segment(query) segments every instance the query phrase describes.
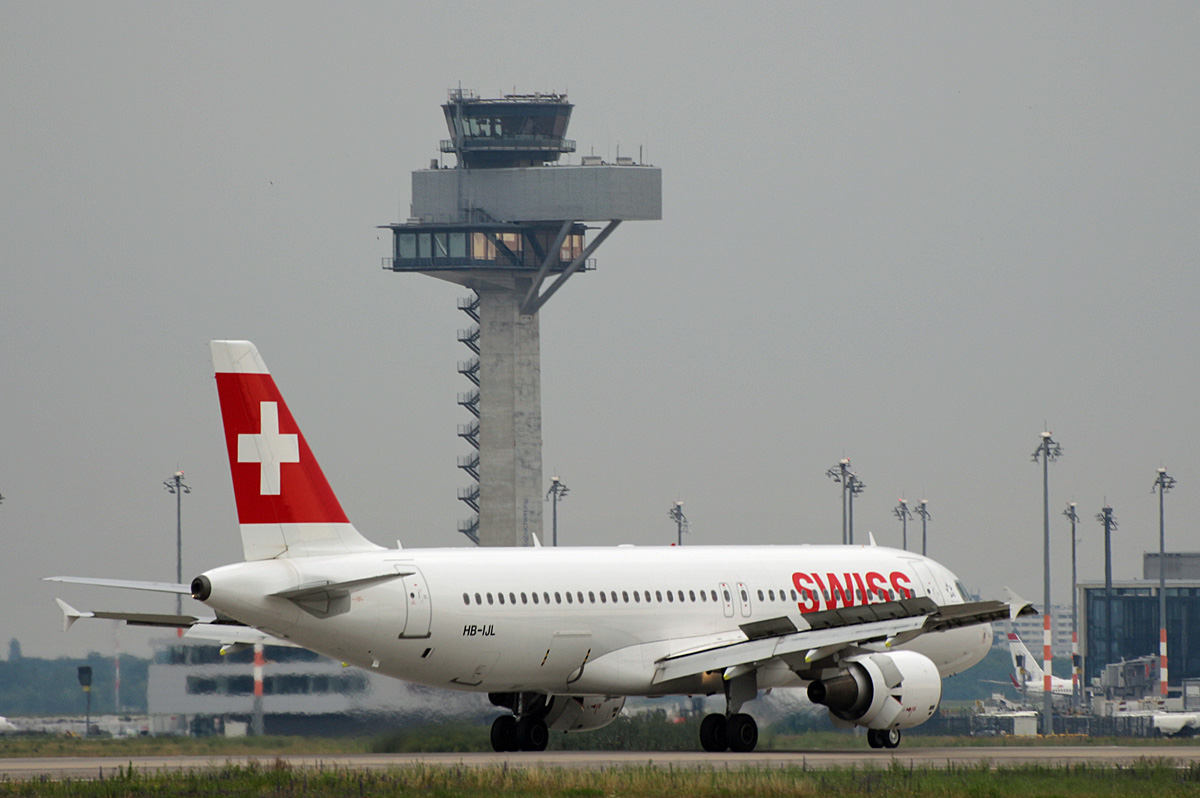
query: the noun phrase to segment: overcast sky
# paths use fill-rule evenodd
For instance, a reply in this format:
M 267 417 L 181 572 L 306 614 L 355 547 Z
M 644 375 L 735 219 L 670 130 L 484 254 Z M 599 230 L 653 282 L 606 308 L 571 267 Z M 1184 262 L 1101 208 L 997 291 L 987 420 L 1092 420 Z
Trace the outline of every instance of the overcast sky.
M 666 544 L 675 536 L 666 511 L 680 498 L 693 527 L 686 544 L 839 542 L 840 490 L 823 472 L 846 455 L 867 486 L 855 506 L 856 532 L 899 546 L 898 497 L 930 501 L 930 553 L 988 598 L 1007 586 L 1042 599 L 1042 479 L 1030 457 L 1046 424 L 1066 450 L 1050 477 L 1055 598 L 1069 601 L 1070 533 L 1062 508 L 1080 503 L 1080 577 L 1103 578 L 1102 527 L 1092 518 L 1108 498 L 1121 525 L 1113 544 L 1116 577 L 1140 577 L 1142 551 L 1158 549 L 1154 470 L 1164 464 L 1179 484 L 1167 497 L 1168 549 L 1200 551 L 1195 520 L 1200 510 L 1200 263 L 1200 6 L 1187 3 L 1124 4 L 284 3 L 0 3 L 0 534 L 0 638 L 18 637 L 27 656 L 112 651 L 112 624 L 81 624 L 63 636 L 54 596 L 91 609 L 170 609 L 171 598 L 38 582 L 52 573 L 173 580 L 175 505 L 160 483 L 181 468 L 194 492 L 184 497 L 184 579 L 241 555 L 207 341 L 243 337 L 256 342 L 353 522 L 375 542 L 415 547 L 468 545 L 455 526 L 470 511 L 458 501 L 461 407 L 459 287 L 429 277 L 381 271 L 390 223 L 407 218 L 411 172 L 438 156 L 447 88 L 569 92 L 579 153 L 642 155 L 663 170 L 663 221 L 624 224 L 597 252 L 598 270 L 572 279 L 541 311 L 544 475 L 559 474 L 572 490 L 560 509 L 559 540 L 569 545 Z M 144 654 L 147 633 L 123 629 L 121 646 Z

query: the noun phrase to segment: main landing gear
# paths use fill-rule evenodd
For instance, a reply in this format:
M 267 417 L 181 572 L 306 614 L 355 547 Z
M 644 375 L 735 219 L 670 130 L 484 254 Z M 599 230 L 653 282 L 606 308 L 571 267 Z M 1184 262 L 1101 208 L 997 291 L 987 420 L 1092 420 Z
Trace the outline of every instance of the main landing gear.
M 893 749 L 899 746 L 901 735 L 900 729 L 867 729 L 867 741 L 871 748 L 877 749 L 882 748 Z
M 751 752 L 756 747 L 758 739 L 757 724 L 751 715 L 743 713 L 735 713 L 727 716 L 719 714 L 709 714 L 703 719 L 700 729 L 700 740 L 702 748 L 706 751 L 716 753 L 728 750 L 735 752 Z
M 535 694 L 502 693 L 488 695 L 493 704 L 513 710 L 514 715 L 503 715 L 495 719 L 492 725 L 490 735 L 493 750 L 497 752 L 544 751 L 548 745 L 549 731 L 544 719 L 549 710 L 545 695 Z

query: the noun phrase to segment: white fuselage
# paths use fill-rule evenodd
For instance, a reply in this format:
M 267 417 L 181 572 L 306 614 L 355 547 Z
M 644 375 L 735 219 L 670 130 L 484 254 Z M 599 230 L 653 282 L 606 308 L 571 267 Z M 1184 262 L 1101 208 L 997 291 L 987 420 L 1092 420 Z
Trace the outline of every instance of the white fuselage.
M 955 578 L 945 567 L 918 555 L 883 547 L 803 546 L 758 546 L 476 549 L 402 549 L 333 556 L 265 560 L 229 565 L 206 572 L 213 589 L 206 603 L 220 613 L 328 656 L 405 680 L 440 687 L 493 692 L 535 691 L 558 694 L 646 695 L 720 692 L 720 673 L 654 683 L 657 660 L 717 642 L 745 640 L 741 625 L 785 617 L 803 630 L 801 619 L 808 612 L 923 595 L 942 605 L 964 602 Z M 944 678 L 983 659 L 991 643 L 990 625 L 984 624 L 920 636 L 904 647 L 929 656 Z M 392 574 L 406 575 L 361 588 L 298 603 L 269 593 Z M 786 665 L 765 663 L 758 673 L 758 688 L 804 684 Z

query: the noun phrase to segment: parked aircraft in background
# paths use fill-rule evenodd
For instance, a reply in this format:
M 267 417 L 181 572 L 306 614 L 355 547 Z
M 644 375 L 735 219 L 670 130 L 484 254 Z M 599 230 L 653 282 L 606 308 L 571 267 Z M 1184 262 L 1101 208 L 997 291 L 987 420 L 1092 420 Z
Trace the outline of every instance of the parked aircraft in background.
M 385 549 L 360 536 L 344 512 L 254 345 L 243 341 L 213 341 L 212 354 L 246 562 L 210 569 L 186 585 L 61 577 L 51 579 L 186 594 L 216 611 L 216 618 L 77 611 L 62 602 L 67 627 L 79 617 L 119 618 L 134 623 L 187 628 L 187 634 L 238 644 L 276 638 L 367 669 L 426 685 L 488 693 L 493 703 L 510 711 L 495 720 L 490 733 L 495 750 L 544 750 L 550 730 L 580 731 L 602 727 L 619 715 L 627 696 L 722 695 L 727 710 L 704 717 L 699 734 L 707 751 L 752 751 L 758 739 L 757 724 L 743 709 L 765 689 L 800 687 L 841 726 L 864 726 L 871 747 L 896 747 L 902 730 L 924 723 L 939 706 L 942 679 L 978 663 L 991 646 L 990 622 L 1033 612 L 1029 605 L 996 601 L 966 602 L 966 592 L 946 567 L 910 552 L 870 546 L 724 546 L 573 548 Z
M 1008 635 L 1009 648 L 1013 664 L 1013 672 L 1010 677 L 1014 686 L 1025 696 L 1044 696 L 1044 671 L 1016 633 L 1011 631 Z M 1051 689 L 1053 697 L 1071 698 L 1073 694 L 1071 679 L 1051 676 Z

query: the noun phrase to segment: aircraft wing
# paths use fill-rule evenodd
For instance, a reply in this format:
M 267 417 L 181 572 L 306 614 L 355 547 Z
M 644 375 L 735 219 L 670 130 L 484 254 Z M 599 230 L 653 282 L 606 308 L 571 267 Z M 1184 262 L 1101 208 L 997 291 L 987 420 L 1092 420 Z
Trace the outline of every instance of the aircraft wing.
M 776 657 L 802 654 L 804 662 L 812 663 L 857 646 L 880 644 L 890 648 L 928 633 L 1004 619 L 1014 612 L 1007 602 L 993 601 L 939 606 L 930 599 L 922 597 L 912 599 L 815 612 L 802 617 L 808 628 L 799 630 L 789 618 L 780 618 L 741 626 L 746 639 L 734 642 L 722 641 L 662 657 L 657 663 L 654 684 L 697 674 L 756 666 Z M 1017 612 L 1024 615 L 1034 611 L 1022 606 Z

